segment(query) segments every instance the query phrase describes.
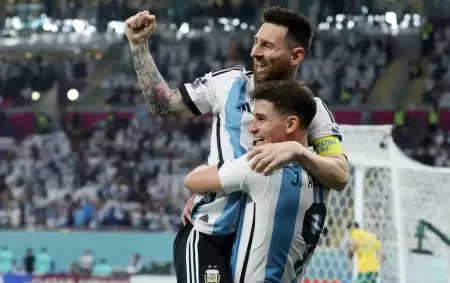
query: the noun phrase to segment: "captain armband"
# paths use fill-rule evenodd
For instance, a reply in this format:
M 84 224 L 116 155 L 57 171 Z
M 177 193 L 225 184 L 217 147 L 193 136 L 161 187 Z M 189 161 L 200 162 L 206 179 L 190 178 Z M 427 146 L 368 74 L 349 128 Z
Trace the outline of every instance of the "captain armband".
M 314 140 L 313 145 L 314 152 L 318 154 L 318 155 L 325 156 L 339 154 L 344 154 L 344 151 L 340 142 L 339 138 L 335 136 L 326 136 L 328 137 L 324 137 Z

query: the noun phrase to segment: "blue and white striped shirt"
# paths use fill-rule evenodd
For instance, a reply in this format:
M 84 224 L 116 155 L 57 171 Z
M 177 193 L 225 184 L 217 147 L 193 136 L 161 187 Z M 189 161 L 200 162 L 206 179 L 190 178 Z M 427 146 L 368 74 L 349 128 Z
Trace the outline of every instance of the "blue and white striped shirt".
M 291 164 L 280 169 L 267 176 L 256 173 L 250 169 L 246 156 L 226 163 L 219 170 L 220 183 L 225 192 L 232 194 L 238 191 L 243 192 L 249 195 L 245 211 L 243 211 L 232 256 L 231 265 L 233 278 L 236 283 L 245 282 L 284 283 L 298 282 L 301 278 L 302 274 L 318 243 L 324 227 L 330 190 L 319 183 L 298 164 Z
M 216 164 L 221 161 L 234 160 L 244 155 L 253 148 L 253 136 L 248 132 L 253 118 L 252 114 L 253 106 L 247 94 L 254 89 L 254 81 L 251 73 L 239 66 L 208 74 L 191 84 L 185 84 L 179 89 L 185 104 L 195 116 L 212 112 L 213 116 L 209 164 Z M 203 233 L 218 236 L 231 234 L 237 230 L 240 211 L 245 207 L 246 197 L 241 191 L 227 195 L 223 193 L 198 195 L 195 200 L 193 214 L 193 224 L 196 230 Z M 340 136 L 338 127 L 329 111 L 320 99 L 316 97 L 317 113 L 309 128 L 307 139 L 311 142 L 319 138 L 330 136 Z

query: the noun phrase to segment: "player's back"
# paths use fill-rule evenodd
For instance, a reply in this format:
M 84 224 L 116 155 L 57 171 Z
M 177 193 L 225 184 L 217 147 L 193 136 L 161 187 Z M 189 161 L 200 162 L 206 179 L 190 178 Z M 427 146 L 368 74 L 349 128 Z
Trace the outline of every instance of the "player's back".
M 378 253 L 381 247 L 380 243 L 374 234 L 360 229 L 355 229 L 350 232 L 350 236 L 353 244 L 356 248 L 355 252 L 357 256 L 359 271 L 364 273 L 367 272 L 375 272 L 379 270 L 379 264 Z
M 248 180 L 249 192 L 243 223 L 238 230 L 238 238 L 236 244 L 240 246 L 234 253 L 232 261 L 232 271 L 235 282 L 241 281 L 241 276 L 245 276 L 244 282 L 292 282 L 301 275 L 318 242 L 324 226 L 329 190 L 317 182 L 305 171 L 298 165 L 288 165 L 266 177 L 252 181 Z

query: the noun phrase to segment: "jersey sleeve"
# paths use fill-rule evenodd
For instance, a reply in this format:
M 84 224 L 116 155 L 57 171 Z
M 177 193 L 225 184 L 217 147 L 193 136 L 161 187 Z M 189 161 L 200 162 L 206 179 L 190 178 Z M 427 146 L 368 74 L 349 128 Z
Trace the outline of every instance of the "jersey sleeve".
M 250 169 L 250 165 L 251 161 L 247 161 L 247 154 L 237 159 L 232 161 L 223 162 L 224 163 L 219 170 L 219 177 L 221 185 L 223 190 L 228 194 L 238 191 L 241 191 L 250 195 L 253 197 L 258 197 L 264 194 L 269 183 L 270 179 L 273 174 L 269 176 L 264 176 L 263 174 L 257 173 Z
M 309 127 L 308 132 L 308 141 L 309 145 L 314 145 L 314 141 L 318 140 L 318 139 L 326 137 L 333 136 L 338 137 L 339 141 L 343 139 L 340 133 L 338 125 L 336 123 L 332 114 L 325 104 L 321 99 L 316 97 L 317 112 Z
M 249 164 L 247 160 L 247 154 L 237 159 L 230 161 L 225 161 L 219 169 L 219 178 L 221 185 L 222 189 L 228 194 L 238 191 L 242 191 L 247 192 L 245 184 L 244 185 L 247 174 L 251 171 Z
M 214 91 L 213 82 L 214 78 L 211 72 L 204 76 L 196 79 L 193 83 L 189 83 L 182 85 L 179 89 L 184 103 L 196 117 L 210 112 L 215 112 L 217 109 L 217 99 L 216 94 Z

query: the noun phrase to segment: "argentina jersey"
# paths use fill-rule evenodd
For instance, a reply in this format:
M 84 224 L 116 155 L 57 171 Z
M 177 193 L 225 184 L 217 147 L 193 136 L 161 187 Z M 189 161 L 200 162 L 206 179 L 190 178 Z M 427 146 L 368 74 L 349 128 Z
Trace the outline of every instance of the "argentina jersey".
M 232 194 L 238 191 L 248 194 L 247 204 L 238 226 L 237 235 L 231 261 L 232 275 L 235 283 L 250 282 L 282 282 L 291 283 L 300 280 L 307 264 L 311 257 L 318 243 L 324 227 L 330 190 L 319 183 L 298 164 L 291 164 L 280 169 L 267 176 L 253 172 L 249 167 L 249 163 L 244 156 L 233 161 L 225 162 L 219 170 L 219 176 L 222 188 L 227 193 Z
M 249 84 L 251 72 L 246 72 L 240 65 L 232 68 L 208 74 L 191 84 L 185 84 L 180 90 L 184 102 L 196 116 L 211 112 L 213 116 L 213 121 L 211 135 L 210 154 L 208 160 L 208 164 L 216 164 L 223 161 L 236 159 L 245 154 L 252 148 L 253 138 L 249 131 L 252 120 L 252 112 L 248 98 Z M 228 195 L 223 193 L 211 194 L 201 194 L 195 197 L 192 218 L 192 223 L 197 231 L 210 235 L 221 236 L 231 234 L 237 230 L 238 217 L 245 204 L 245 198 L 242 192 L 238 192 Z
M 179 88 L 184 103 L 196 117 L 208 113 L 213 113 L 213 121 L 211 134 L 210 155 L 208 159 L 209 164 L 216 164 L 223 161 L 236 159 L 246 153 L 253 148 L 253 136 L 248 132 L 253 118 L 252 113 L 253 105 L 250 101 L 247 94 L 254 89 L 255 84 L 253 78 L 252 73 L 239 66 L 207 74 L 201 78 L 196 79 L 193 83 L 185 84 Z M 199 195 L 195 198 L 192 219 L 193 225 L 197 231 L 212 235 L 227 235 L 236 231 L 240 210 L 244 209 L 246 198 L 240 191 L 231 195 L 219 194 L 205 194 Z M 330 136 L 336 136 L 341 139 L 339 128 L 329 110 L 320 98 L 316 98 L 317 110 L 316 114 L 308 129 L 308 142 L 311 146 L 314 140 Z

